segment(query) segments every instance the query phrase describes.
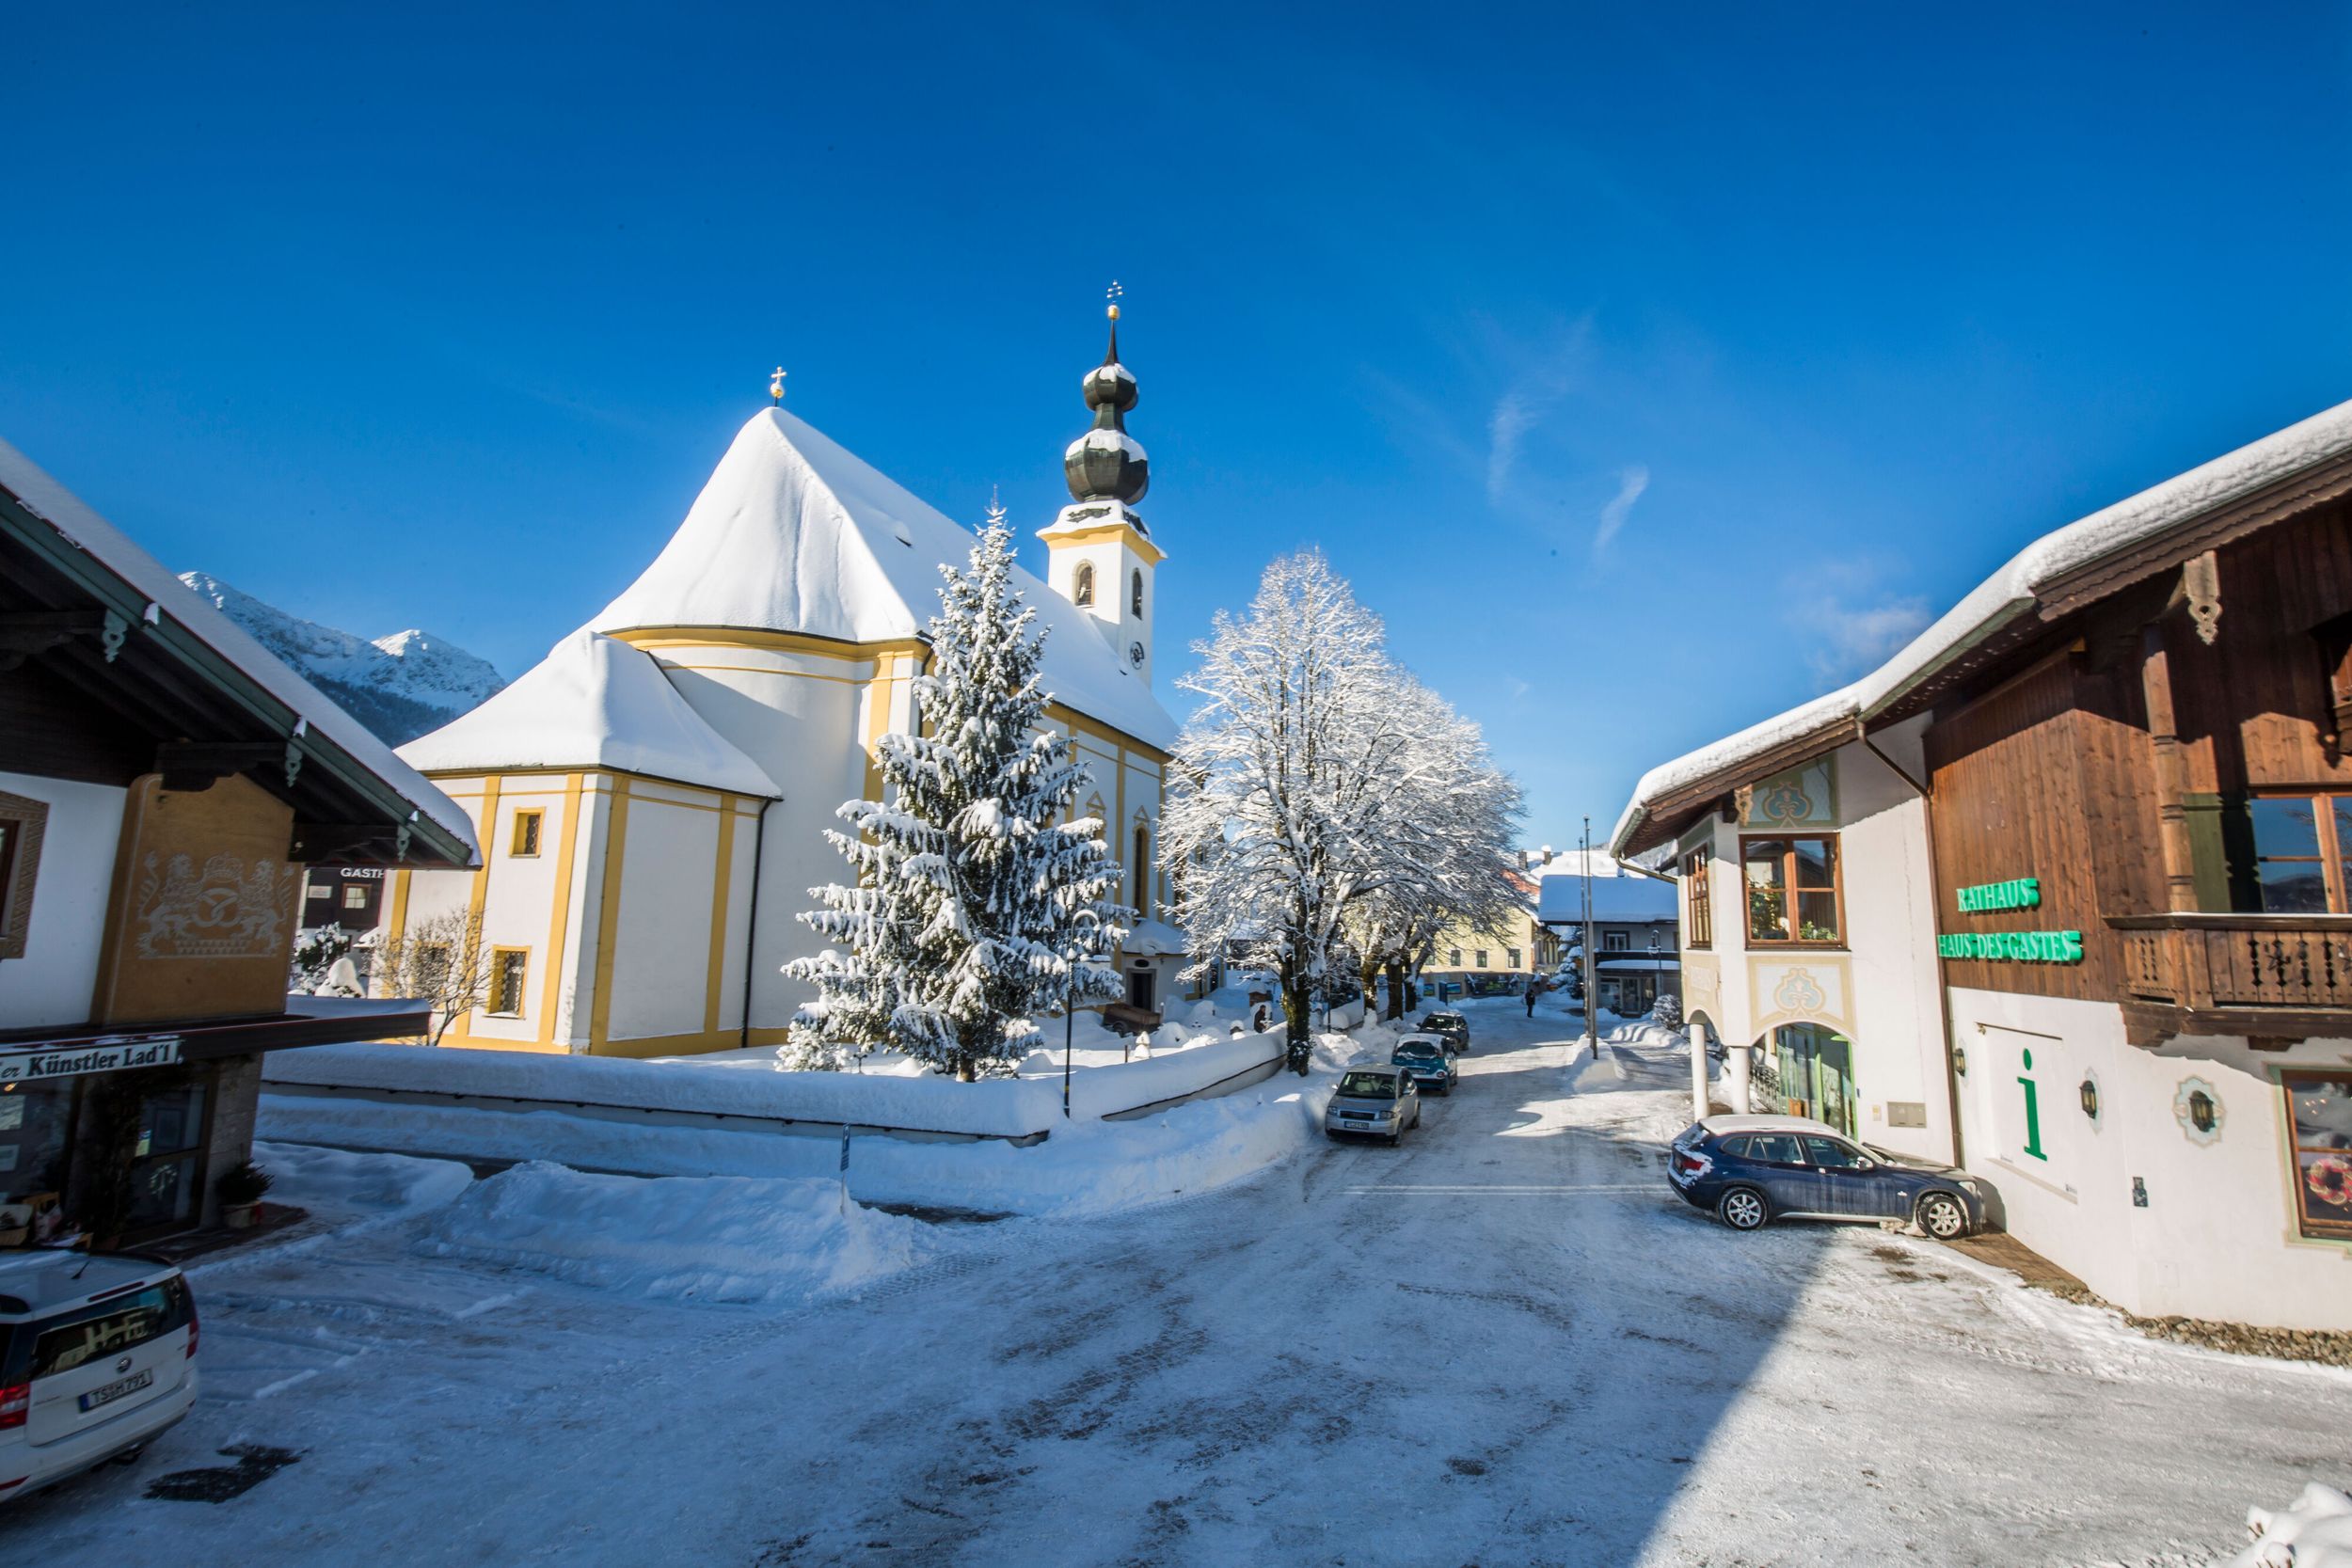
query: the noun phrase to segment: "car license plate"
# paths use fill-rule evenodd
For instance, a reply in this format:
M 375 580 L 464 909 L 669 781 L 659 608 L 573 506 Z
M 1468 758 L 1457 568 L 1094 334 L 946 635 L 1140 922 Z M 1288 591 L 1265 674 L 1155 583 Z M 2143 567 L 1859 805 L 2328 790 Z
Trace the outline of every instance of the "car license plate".
M 130 1394 L 151 1386 L 153 1379 L 152 1370 L 148 1370 L 103 1386 L 80 1395 L 80 1408 L 86 1412 L 113 1402 Z

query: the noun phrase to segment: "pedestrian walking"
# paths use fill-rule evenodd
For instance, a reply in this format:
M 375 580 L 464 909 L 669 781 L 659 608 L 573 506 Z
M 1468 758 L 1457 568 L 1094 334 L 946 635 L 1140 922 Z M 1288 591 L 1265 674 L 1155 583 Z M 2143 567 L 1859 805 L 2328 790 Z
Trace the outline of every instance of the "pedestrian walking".
M 1525 992 L 1525 1004 L 1527 1017 L 1532 1020 L 1537 992 L 1535 982 L 1531 978 L 1527 985 Z

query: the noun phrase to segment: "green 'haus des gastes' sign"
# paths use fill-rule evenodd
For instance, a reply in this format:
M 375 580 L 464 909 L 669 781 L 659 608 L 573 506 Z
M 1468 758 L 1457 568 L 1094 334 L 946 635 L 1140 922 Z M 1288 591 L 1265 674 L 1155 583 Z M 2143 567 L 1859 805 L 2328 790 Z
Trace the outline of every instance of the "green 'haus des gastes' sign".
M 2079 930 L 1943 933 L 1936 940 L 1940 958 L 2033 962 L 2073 963 L 2083 960 L 2082 938 Z M 2039 907 L 2041 900 L 2038 878 L 2027 877 L 1965 887 L 1957 891 L 1957 905 L 1962 913 L 1978 913 Z

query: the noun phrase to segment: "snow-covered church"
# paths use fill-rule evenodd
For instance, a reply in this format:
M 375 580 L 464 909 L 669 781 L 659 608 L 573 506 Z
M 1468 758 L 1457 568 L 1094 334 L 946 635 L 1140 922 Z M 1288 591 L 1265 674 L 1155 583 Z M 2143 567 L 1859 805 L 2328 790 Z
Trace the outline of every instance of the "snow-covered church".
M 473 817 L 485 863 L 476 872 L 399 872 L 386 919 L 394 931 L 469 911 L 476 918 L 489 975 L 485 1003 L 451 1027 L 443 1043 L 515 1050 L 646 1056 L 780 1043 L 807 990 L 781 969 L 821 944 L 798 916 L 814 886 L 841 879 L 848 867 L 821 835 L 845 800 L 876 796 L 875 742 L 915 724 L 909 683 L 924 670 L 943 563 L 964 564 L 974 535 L 778 404 L 744 424 L 675 534 L 633 583 L 514 684 L 459 720 L 399 749 Z M 1072 500 L 1043 531 L 1050 582 L 1017 574 L 1049 637 L 1043 658 L 1053 717 L 1092 769 L 1088 813 L 1102 818 L 1127 875 L 1126 901 L 1148 914 L 1119 956 L 1131 1005 L 1158 1011 L 1181 965 L 1182 936 L 1158 918 L 1169 892 L 1152 863 L 1174 722 L 1152 694 L 1154 575 L 1163 554 L 1134 507 L 1148 488 L 1148 456 L 1122 426 L 1138 387 L 1119 357 L 1114 307 L 1109 355 L 1081 383 L 1094 423 L 1064 453 Z

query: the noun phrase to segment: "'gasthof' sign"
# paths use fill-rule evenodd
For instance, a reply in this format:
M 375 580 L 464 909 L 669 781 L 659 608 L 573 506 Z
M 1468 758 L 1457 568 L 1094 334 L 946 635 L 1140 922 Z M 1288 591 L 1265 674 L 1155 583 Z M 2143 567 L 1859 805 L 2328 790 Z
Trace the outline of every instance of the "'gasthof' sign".
M 102 1072 L 177 1064 L 181 1059 L 182 1037 L 170 1036 L 104 1039 L 67 1048 L 0 1053 L 0 1083 L 44 1081 Z

